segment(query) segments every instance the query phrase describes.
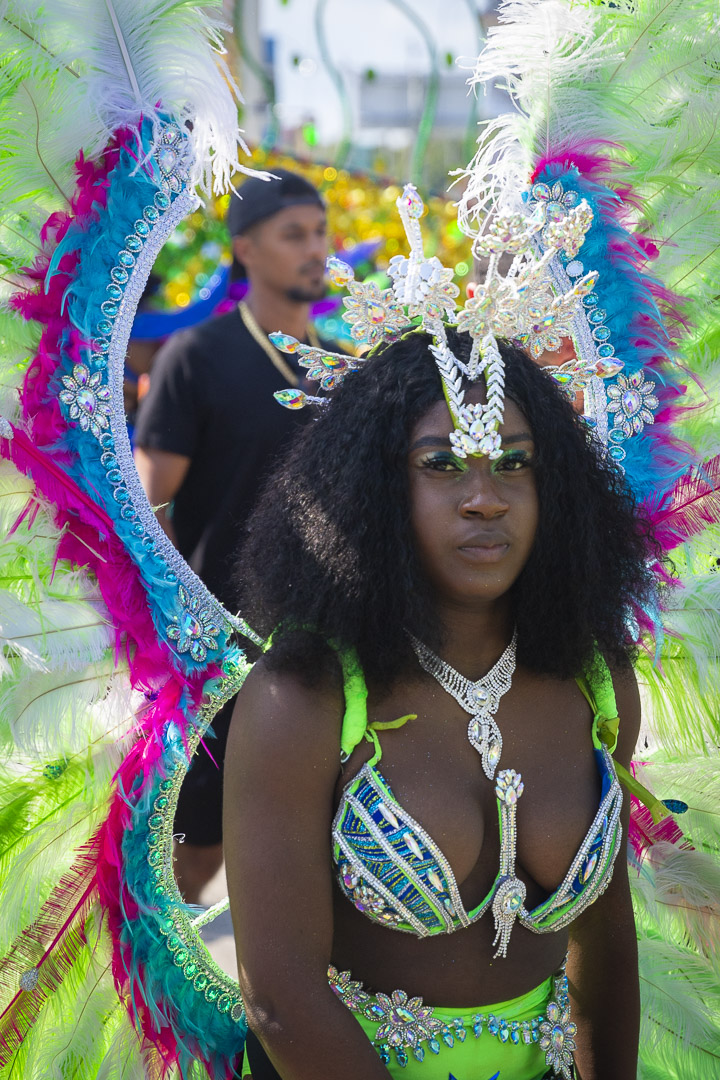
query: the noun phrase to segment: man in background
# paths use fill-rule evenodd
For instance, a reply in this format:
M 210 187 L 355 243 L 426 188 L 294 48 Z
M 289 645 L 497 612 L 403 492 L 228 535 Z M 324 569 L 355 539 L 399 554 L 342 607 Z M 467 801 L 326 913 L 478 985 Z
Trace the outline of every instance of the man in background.
M 272 399 L 275 391 L 299 385 L 302 376 L 292 357 L 278 351 L 268 339 L 269 332 L 282 331 L 306 343 L 320 344 L 309 319 L 309 305 L 325 296 L 326 210 L 318 191 L 298 174 L 276 169 L 277 180 L 248 179 L 231 201 L 226 220 L 237 272 L 243 267 L 250 286 L 246 297 L 232 311 L 171 337 L 156 356 L 148 391 L 139 408 L 135 433 L 135 459 L 140 479 L 161 524 L 181 554 L 216 597 L 233 612 L 233 564 L 246 521 L 272 463 L 307 414 L 282 408 Z M 180 793 L 174 830 L 185 835 L 185 842 L 176 846 L 175 876 L 187 903 L 198 903 L 201 891 L 222 865 L 222 765 L 233 700 L 212 721 L 217 738 L 207 741 L 214 762 L 203 747 L 198 750 Z

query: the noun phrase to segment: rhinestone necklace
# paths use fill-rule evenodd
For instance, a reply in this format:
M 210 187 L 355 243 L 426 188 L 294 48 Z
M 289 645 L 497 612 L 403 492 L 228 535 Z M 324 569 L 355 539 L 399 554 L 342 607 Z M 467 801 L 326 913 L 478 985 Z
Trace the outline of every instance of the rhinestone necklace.
M 478 681 L 469 680 L 435 654 L 419 640 L 410 635 L 414 651 L 422 668 L 436 679 L 445 691 L 452 695 L 465 711 L 470 714 L 468 729 L 468 740 L 480 755 L 483 769 L 488 779 L 493 780 L 502 750 L 502 736 L 494 718 L 501 698 L 510 688 L 516 664 L 517 630 L 515 630 L 510 643 L 494 666 Z

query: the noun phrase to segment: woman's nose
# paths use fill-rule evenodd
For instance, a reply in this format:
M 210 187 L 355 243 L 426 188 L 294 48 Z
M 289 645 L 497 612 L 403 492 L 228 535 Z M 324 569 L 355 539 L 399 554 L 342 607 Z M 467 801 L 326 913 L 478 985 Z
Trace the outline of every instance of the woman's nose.
M 475 473 L 471 470 L 468 475 L 467 485 L 463 492 L 459 507 L 460 513 L 464 516 L 478 516 L 490 518 L 503 514 L 508 510 L 509 506 L 493 476 Z

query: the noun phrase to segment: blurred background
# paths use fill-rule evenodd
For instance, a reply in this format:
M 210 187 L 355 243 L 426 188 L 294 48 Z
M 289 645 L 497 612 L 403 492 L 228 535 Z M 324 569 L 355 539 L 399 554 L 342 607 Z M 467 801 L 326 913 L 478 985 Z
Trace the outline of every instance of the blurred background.
M 449 172 L 472 158 L 479 121 L 506 109 L 507 101 L 499 91 L 476 95 L 465 85 L 471 66 L 495 17 L 495 0 L 225 0 L 227 65 L 242 94 L 241 120 L 251 152 L 250 163 L 262 168 L 285 167 L 303 173 L 322 193 L 328 205 L 330 249 L 354 265 L 359 279 L 375 274 L 382 287 L 388 259 L 402 249 L 404 236 L 394 201 L 406 181 L 415 183 L 428 207 L 423 227 L 428 255 L 437 254 L 461 282 L 472 271 L 469 244 L 456 226 Z M 223 223 L 228 197 L 211 200 L 179 226 L 162 251 L 136 321 L 133 338 L 138 351 L 214 313 L 229 293 L 230 245 Z M 330 295 L 313 314 L 326 337 L 343 338 L 340 298 Z

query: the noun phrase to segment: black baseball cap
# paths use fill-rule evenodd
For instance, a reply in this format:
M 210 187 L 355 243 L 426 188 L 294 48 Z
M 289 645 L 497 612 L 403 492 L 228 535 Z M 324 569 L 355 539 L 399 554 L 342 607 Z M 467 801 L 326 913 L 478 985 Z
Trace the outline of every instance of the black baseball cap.
M 252 226 L 288 207 L 296 205 L 309 204 L 325 209 L 325 204 L 316 188 L 302 176 L 288 170 L 280 169 L 272 169 L 274 178 L 266 181 L 257 177 L 252 177 L 243 183 L 238 190 L 238 195 L 232 195 L 225 219 L 227 228 L 231 236 L 240 235 Z

